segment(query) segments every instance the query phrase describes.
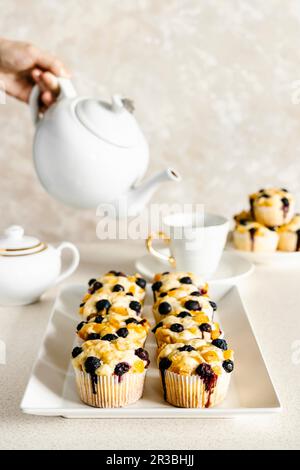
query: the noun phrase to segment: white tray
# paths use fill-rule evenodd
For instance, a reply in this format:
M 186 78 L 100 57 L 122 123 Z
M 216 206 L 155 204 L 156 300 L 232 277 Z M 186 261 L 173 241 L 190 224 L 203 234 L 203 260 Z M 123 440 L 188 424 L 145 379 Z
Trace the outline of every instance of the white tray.
M 176 408 L 163 401 L 159 375 L 155 360 L 156 347 L 153 333 L 150 334 L 146 345 L 152 361 L 147 374 L 145 390 L 143 398 L 135 404 L 125 408 L 105 409 L 97 409 L 83 404 L 78 397 L 73 373 L 69 358 L 73 347 L 76 326 L 80 319 L 76 313 L 81 299 L 86 287 L 81 285 L 70 285 L 62 290 L 55 303 L 53 311 L 21 404 L 22 411 L 31 414 L 49 416 L 62 416 L 68 418 L 191 418 L 230 417 L 258 413 L 273 413 L 281 410 L 281 406 L 251 327 L 245 310 L 236 287 L 214 286 L 213 298 L 218 302 L 219 316 L 229 344 L 235 351 L 235 366 L 228 395 L 225 401 L 218 407 L 210 409 L 186 409 Z M 150 306 L 146 306 L 144 313 L 152 322 Z

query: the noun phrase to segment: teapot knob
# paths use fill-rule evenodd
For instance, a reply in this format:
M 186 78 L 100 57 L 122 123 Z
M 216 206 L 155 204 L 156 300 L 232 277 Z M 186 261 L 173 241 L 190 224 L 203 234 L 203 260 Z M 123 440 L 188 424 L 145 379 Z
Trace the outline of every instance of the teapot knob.
M 24 235 L 24 228 L 20 226 L 16 225 L 14 225 L 9 227 L 4 231 L 5 235 L 11 239 L 18 240 L 22 239 Z
M 118 95 L 113 95 L 112 98 L 112 109 L 115 113 L 116 112 L 124 111 L 125 108 L 128 112 L 133 113 L 134 109 L 134 105 L 133 101 L 127 98 L 122 98 Z
M 112 98 L 112 110 L 115 112 L 119 112 L 124 110 L 124 104 L 123 106 L 122 98 L 118 95 L 113 95 Z

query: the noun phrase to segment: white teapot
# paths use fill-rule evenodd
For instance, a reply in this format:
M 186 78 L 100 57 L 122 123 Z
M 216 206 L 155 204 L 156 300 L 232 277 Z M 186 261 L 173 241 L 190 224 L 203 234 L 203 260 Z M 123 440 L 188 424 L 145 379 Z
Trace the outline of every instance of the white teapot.
M 41 242 L 36 238 L 24 235 L 24 229 L 19 226 L 11 226 L 5 230 L 4 234 L 0 238 L 0 305 L 9 306 L 14 306 L 30 304 L 38 300 L 43 293 L 49 288 L 60 282 L 72 274 L 78 266 L 80 257 L 78 249 L 72 244 L 68 242 L 63 242 L 56 248 Z M 61 272 L 61 256 L 63 250 L 70 250 L 72 254 L 72 259 L 68 268 Z
M 36 130 L 33 149 L 35 167 L 40 180 L 46 191 L 65 204 L 78 208 L 95 208 L 101 204 L 113 203 L 117 210 L 120 200 L 127 209 L 125 214 L 119 212 L 117 216 L 134 215 L 140 212 L 160 183 L 166 180 L 180 181 L 180 178 L 175 171 L 168 169 L 154 176 L 144 184 L 136 186 L 146 171 L 149 161 L 149 152 L 148 145 L 130 109 L 130 101 L 122 99 L 116 95 L 112 97 L 112 102 L 108 103 L 88 97 L 78 97 L 71 81 L 64 78 L 59 78 L 60 93 L 56 102 L 40 119 L 38 109 L 39 89 L 36 85 L 31 93 L 30 104 L 33 119 L 36 124 Z

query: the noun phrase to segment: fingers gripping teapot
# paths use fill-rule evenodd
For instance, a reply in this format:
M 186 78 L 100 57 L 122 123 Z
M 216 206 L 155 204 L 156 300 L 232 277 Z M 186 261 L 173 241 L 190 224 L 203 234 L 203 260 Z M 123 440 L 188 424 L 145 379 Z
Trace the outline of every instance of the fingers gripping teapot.
M 38 110 L 39 88 L 35 85 L 30 97 L 31 113 L 36 126 L 33 150 L 35 168 L 42 184 L 48 193 L 65 204 L 78 208 L 95 208 L 102 203 L 113 203 L 117 210 L 120 206 L 119 201 L 125 201 L 126 213 L 118 213 L 117 216 L 134 215 L 140 212 L 160 183 L 167 180 L 180 181 L 179 175 L 169 168 L 136 187 L 136 182 L 141 179 L 146 171 L 149 161 L 149 151 L 147 143 L 133 115 L 128 109 L 128 100 L 123 100 L 115 94 L 110 103 L 87 97 L 78 97 L 71 81 L 64 78 L 59 78 L 60 92 L 56 103 L 49 108 L 40 119 Z

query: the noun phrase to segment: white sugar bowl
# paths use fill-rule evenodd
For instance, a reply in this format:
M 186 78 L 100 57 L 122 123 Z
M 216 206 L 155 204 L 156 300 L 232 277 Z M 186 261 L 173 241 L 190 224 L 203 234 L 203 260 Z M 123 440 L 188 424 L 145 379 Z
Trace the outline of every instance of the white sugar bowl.
M 46 290 L 65 279 L 73 273 L 78 266 L 80 258 L 78 249 L 71 243 L 67 242 L 63 242 L 56 248 L 51 245 L 41 242 L 37 238 L 29 236 L 25 236 L 23 228 L 15 225 L 6 229 L 0 239 L 0 304 L 3 306 L 18 306 L 30 304 L 37 301 Z M 63 250 L 69 250 L 72 254 L 72 258 L 69 266 L 61 273 L 62 264 L 61 259 Z

